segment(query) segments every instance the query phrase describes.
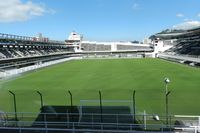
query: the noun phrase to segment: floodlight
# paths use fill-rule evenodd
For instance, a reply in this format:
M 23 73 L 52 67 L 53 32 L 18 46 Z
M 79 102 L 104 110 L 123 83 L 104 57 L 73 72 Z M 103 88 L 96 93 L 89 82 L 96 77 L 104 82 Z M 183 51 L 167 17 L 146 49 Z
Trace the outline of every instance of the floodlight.
M 166 100 L 165 98 L 166 106 L 166 125 L 168 125 L 168 96 L 170 93 L 170 91 L 168 91 L 168 83 L 170 83 L 170 82 L 169 78 L 165 78 L 164 81 L 166 85 L 165 86 L 165 94 Z
M 164 81 L 167 85 L 170 81 L 169 78 L 165 78 Z

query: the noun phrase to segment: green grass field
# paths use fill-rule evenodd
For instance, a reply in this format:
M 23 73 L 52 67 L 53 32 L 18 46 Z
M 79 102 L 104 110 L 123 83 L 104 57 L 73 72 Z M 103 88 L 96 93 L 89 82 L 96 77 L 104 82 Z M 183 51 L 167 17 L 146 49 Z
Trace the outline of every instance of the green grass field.
M 102 90 L 102 100 L 131 100 L 133 90 L 136 90 L 136 104 L 138 112 L 143 112 L 145 109 L 148 114 L 154 113 L 157 114 L 165 115 L 165 89 L 164 78 L 168 77 L 172 80 L 168 87 L 172 92 L 169 97 L 169 109 L 171 114 L 185 114 L 200 115 L 200 69 L 187 66 L 157 59 L 112 59 L 107 60 L 87 60 L 71 61 L 24 74 L 14 79 L 1 81 L 0 90 L 0 110 L 7 111 L 13 111 L 13 101 L 12 97 L 8 92 L 9 89 L 16 93 L 17 105 L 17 112 L 39 112 L 40 104 L 40 100 L 38 94 L 34 91 L 38 90 L 42 92 L 44 96 L 44 105 L 63 105 L 70 104 L 68 92 L 69 89 L 73 94 L 74 104 L 79 105 L 79 101 L 84 99 L 85 100 L 91 99 L 95 100 L 99 99 L 98 90 Z

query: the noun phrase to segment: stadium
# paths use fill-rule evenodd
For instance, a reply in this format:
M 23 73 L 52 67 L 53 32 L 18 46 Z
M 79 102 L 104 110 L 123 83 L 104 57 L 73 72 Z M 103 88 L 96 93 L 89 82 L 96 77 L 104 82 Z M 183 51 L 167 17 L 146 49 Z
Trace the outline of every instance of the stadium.
M 163 32 L 153 35 L 143 44 L 130 42 L 106 42 L 84 41 L 83 36 L 73 31 L 65 41 L 50 40 L 49 38 L 44 38 L 41 34 L 37 37 L 32 37 L 4 34 L 0 34 L 0 76 L 1 80 L 0 107 L 0 132 L 16 133 L 45 132 L 53 133 L 72 132 L 108 132 L 118 132 L 122 133 L 136 132 L 140 133 L 147 132 L 197 132 L 199 125 L 199 113 L 200 109 L 198 106 L 199 101 L 200 75 L 199 65 L 200 61 L 199 56 L 200 52 L 199 45 L 199 28 L 180 31 L 169 31 Z

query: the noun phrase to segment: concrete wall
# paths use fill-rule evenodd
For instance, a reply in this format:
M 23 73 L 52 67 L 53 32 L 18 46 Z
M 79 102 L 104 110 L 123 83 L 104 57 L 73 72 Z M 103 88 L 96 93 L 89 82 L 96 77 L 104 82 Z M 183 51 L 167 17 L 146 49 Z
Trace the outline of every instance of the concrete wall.
M 34 70 L 45 67 L 56 64 L 64 62 L 71 60 L 81 59 L 83 57 L 69 57 L 71 58 L 67 58 L 54 61 L 47 62 L 34 65 L 30 66 L 17 69 L 7 70 L 5 71 L 1 70 L 0 73 L 0 78 L 5 78 L 16 75 L 26 72 Z

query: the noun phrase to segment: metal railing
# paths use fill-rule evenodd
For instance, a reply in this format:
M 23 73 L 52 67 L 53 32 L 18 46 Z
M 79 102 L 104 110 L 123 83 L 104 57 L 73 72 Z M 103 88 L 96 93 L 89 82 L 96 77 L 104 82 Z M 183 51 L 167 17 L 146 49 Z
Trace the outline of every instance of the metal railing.
M 22 36 L 17 35 L 9 34 L 0 33 L 0 39 L 15 40 L 19 41 L 23 41 L 38 42 L 46 43 L 61 44 L 65 44 L 65 42 L 64 41 L 50 40 L 46 38 L 42 38 L 42 40 L 38 39 L 35 38 L 37 37 Z
M 22 112 L 24 113 L 17 113 L 17 122 L 15 119 L 15 113 L 1 113 L 0 116 L 0 130 L 16 130 L 20 132 L 24 130 L 37 131 L 70 131 L 74 132 L 78 131 L 83 132 L 83 131 L 98 132 L 122 132 L 126 133 L 134 131 L 158 131 L 162 132 L 166 131 L 166 130 L 170 132 L 174 129 L 174 125 L 166 125 L 164 121 L 165 116 L 161 117 L 161 121 L 157 121 L 153 120 L 153 115 L 136 115 L 137 122 L 133 122 L 133 116 L 135 115 L 129 114 L 108 114 L 86 113 L 82 113 L 81 118 L 79 113 L 38 113 L 40 114 L 32 113 L 28 113 Z M 101 115 L 103 119 L 103 121 L 101 121 L 101 120 Z
M 40 114 L 34 113 L 30 113 L 24 112 L 20 113 L 7 113 L 0 112 L 0 131 L 8 130 L 17 132 L 21 133 L 26 131 L 29 132 L 37 131 L 42 132 L 60 132 L 64 131 L 77 132 L 107 132 L 111 133 L 113 132 L 128 133 L 132 132 L 136 133 L 136 132 L 140 133 L 145 132 L 173 132 L 178 130 L 179 132 L 196 133 L 200 131 L 200 116 L 168 116 L 170 120 L 169 124 L 166 124 L 166 116 L 159 116 L 158 115 L 159 119 L 155 120 L 155 115 L 151 115 L 145 114 L 135 115 L 137 122 L 133 121 L 134 114 L 112 114 L 106 113 L 108 114 L 88 113 L 82 113 L 80 116 L 80 113 L 38 113 Z M 187 123 L 185 124 L 176 124 L 177 122 L 181 123 Z M 17 114 L 17 121 L 15 118 L 16 114 Z M 100 120 L 102 115 L 103 121 Z

